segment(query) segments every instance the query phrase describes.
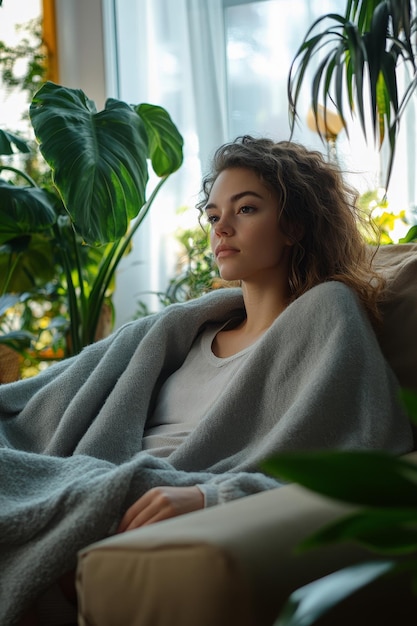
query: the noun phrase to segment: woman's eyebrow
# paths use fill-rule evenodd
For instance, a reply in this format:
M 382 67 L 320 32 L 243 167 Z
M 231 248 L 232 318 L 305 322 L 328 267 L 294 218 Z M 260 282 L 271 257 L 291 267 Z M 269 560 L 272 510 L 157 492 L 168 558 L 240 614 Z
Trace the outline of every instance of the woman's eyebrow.
M 260 199 L 264 199 L 262 195 L 254 191 L 250 190 L 246 190 L 235 194 L 230 197 L 230 202 L 235 202 L 241 199 L 246 196 L 253 196 Z M 209 209 L 216 208 L 217 206 L 215 203 L 211 202 L 205 206 L 204 210 L 206 211 Z

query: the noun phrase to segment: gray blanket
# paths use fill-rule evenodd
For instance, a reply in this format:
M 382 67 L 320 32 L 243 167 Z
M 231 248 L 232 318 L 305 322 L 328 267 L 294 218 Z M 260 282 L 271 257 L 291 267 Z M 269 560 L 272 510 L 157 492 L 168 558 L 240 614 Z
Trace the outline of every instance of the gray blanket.
M 143 430 L 162 382 L 183 362 L 197 334 L 206 323 L 226 320 L 244 311 L 240 290 L 221 290 L 185 304 L 172 306 L 158 314 L 126 325 L 110 337 L 85 349 L 80 355 L 57 364 L 31 379 L 0 387 L 0 625 L 15 625 L 23 609 L 65 572 L 75 565 L 77 550 L 112 533 L 126 508 L 147 490 L 156 485 L 202 485 L 209 506 L 278 486 L 278 482 L 258 472 L 261 461 L 283 450 L 336 448 L 345 449 L 385 449 L 401 454 L 413 446 L 410 425 L 397 400 L 397 382 L 381 354 L 375 336 L 350 289 L 334 281 L 316 287 L 289 306 L 247 356 L 238 377 L 222 392 L 215 391 L 211 408 L 185 442 L 164 461 L 141 451 Z

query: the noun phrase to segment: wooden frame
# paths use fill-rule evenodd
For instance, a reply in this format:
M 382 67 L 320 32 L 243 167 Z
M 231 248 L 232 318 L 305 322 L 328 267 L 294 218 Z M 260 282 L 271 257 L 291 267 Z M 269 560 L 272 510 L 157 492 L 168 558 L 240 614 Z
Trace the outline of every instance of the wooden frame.
M 56 21 L 55 0 L 42 0 L 42 17 L 43 39 L 47 52 L 47 72 L 46 79 L 59 84 L 59 69 L 57 43 L 56 30 Z

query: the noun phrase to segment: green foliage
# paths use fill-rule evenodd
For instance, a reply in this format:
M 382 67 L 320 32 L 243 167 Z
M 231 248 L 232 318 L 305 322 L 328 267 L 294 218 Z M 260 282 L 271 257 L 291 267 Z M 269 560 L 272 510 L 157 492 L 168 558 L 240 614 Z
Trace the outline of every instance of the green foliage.
M 378 507 L 417 507 L 416 493 L 417 489 L 417 465 L 383 452 L 372 451 L 368 452 L 354 451 L 312 451 L 314 452 L 284 453 L 264 464 L 265 470 L 287 480 L 299 482 L 304 486 L 326 496 L 354 504 Z
M 406 237 L 411 236 L 409 224 L 406 219 L 405 211 L 395 212 L 390 208 L 386 192 L 383 188 L 376 188 L 363 193 L 358 199 L 358 206 L 369 225 L 364 229 L 362 224 L 359 225 L 367 242 L 373 245 L 386 244 L 392 244 L 398 241 L 403 242 L 404 238 L 397 236 L 399 231 L 404 231 L 405 227 L 409 229 Z
M 178 275 L 171 280 L 166 293 L 166 298 L 167 302 L 180 302 L 192 299 L 200 296 L 216 287 L 219 277 L 219 273 L 209 246 L 208 237 L 207 233 L 201 228 L 198 227 L 194 229 L 186 229 L 182 230 L 177 233 L 177 239 L 181 245 L 184 251 L 184 255 L 180 258 Z
M 40 145 L 40 152 L 50 168 L 53 184 L 39 185 L 22 170 L 3 165 L 0 170 L 9 171 L 23 178 L 25 185 L 0 179 L 0 266 L 3 270 L 0 282 L 0 294 L 31 292 L 33 298 L 46 291 L 60 302 L 65 300 L 68 313 L 68 326 L 65 347 L 65 355 L 75 354 L 95 339 L 101 312 L 112 291 L 115 271 L 122 257 L 129 252 L 132 238 L 147 214 L 160 188 L 168 177 L 182 165 L 182 138 L 167 112 L 160 107 L 147 104 L 134 107 L 113 99 L 107 101 L 104 111 L 97 112 L 94 103 L 80 90 L 73 90 L 47 81 L 34 96 L 30 109 L 30 115 L 34 131 Z M 149 161 L 159 180 L 149 196 L 147 190 Z M 6 151 L 20 146 L 13 136 L 3 133 L 2 138 Z
M 306 73 L 315 59 L 319 59 L 311 84 L 311 99 L 313 111 L 317 122 L 320 102 L 327 108 L 329 100 L 336 108 L 346 128 L 346 109 L 353 115 L 358 116 L 365 138 L 367 137 L 366 120 L 366 95 L 369 91 L 369 109 L 374 139 L 380 146 L 386 137 L 390 147 L 390 157 L 387 173 L 387 182 L 390 178 L 400 120 L 417 84 L 415 55 L 412 40 L 416 33 L 416 24 L 413 14 L 415 8 L 414 3 L 407 0 L 347 0 L 345 13 L 341 15 L 333 13 L 323 15 L 310 27 L 293 60 L 288 79 L 288 93 L 292 126 L 296 123 L 299 93 L 306 79 Z M 400 92 L 396 69 L 401 65 L 409 71 L 410 79 L 403 92 Z
M 4 130 L 0 130 L 0 155 L 14 155 L 13 146 L 22 153 L 30 153 L 30 148 L 27 142 L 23 140 L 18 136 Z
M 34 375 L 49 362 L 63 358 L 66 352 L 66 335 L 68 328 L 68 321 L 66 313 L 66 304 L 64 294 L 59 294 L 55 284 L 51 282 L 36 291 L 16 294 L 8 294 L 0 298 L 2 305 L 0 309 L 0 344 L 4 344 L 21 354 L 21 363 L 22 375 L 26 377 Z M 17 320 L 19 320 L 21 330 L 15 330 Z
M 409 230 L 405 236 L 398 241 L 401 243 L 409 243 L 416 242 L 417 240 L 417 225 L 413 225 Z
M 87 243 L 95 245 L 117 240 L 125 234 L 131 219 L 136 217 L 145 203 L 148 178 L 148 168 L 147 159 L 150 158 L 156 174 L 164 178 L 177 169 L 182 163 L 182 140 L 167 112 L 160 107 L 146 105 L 133 108 L 125 103 L 112 99 L 107 100 L 104 111 L 97 112 L 94 103 L 80 90 L 72 90 L 47 82 L 35 95 L 30 108 L 30 115 L 36 136 L 40 143 L 40 150 L 53 171 L 54 182 L 77 231 Z
M 46 192 L 38 187 L 18 186 L 0 179 L 0 221 L 1 225 L 0 236 L 0 244 L 13 241 L 22 243 L 23 237 L 29 233 L 34 234 L 44 232 L 48 230 L 56 223 L 57 219 L 52 203 Z
M 25 298 L 25 294 L 21 294 L 18 296 L 9 294 L 0 298 L 0 327 L 1 331 L 0 336 L 0 344 L 5 345 L 17 351 L 21 351 L 23 349 L 30 348 L 33 338 L 33 336 L 28 331 L 14 330 L 12 326 L 10 318 L 7 318 L 7 312 Z
M 221 286 L 221 282 L 218 270 L 211 252 L 207 233 L 202 227 L 179 229 L 176 234 L 176 238 L 182 248 L 179 255 L 177 273 L 170 281 L 166 291 L 157 293 L 160 303 L 164 306 L 193 299 Z M 139 302 L 136 317 L 143 317 L 152 313 L 144 302 Z
M 408 571 L 411 586 L 417 582 L 417 464 L 384 452 L 366 452 L 328 451 L 303 453 L 282 454 L 266 462 L 263 469 L 282 480 L 294 481 L 322 495 L 361 507 L 350 514 L 326 526 L 307 539 L 298 547 L 299 551 L 334 543 L 352 541 L 364 546 L 376 554 L 391 558 L 385 561 L 371 561 L 346 568 L 303 587 L 293 593 L 274 626 L 308 626 L 347 596 L 381 576 Z M 411 418 L 417 425 L 417 395 L 409 390 L 403 390 L 401 396 Z
M 17 27 L 23 34 L 22 39 L 15 45 L 9 46 L 0 40 L 0 58 L 1 78 L 2 84 L 10 90 L 16 88 L 27 92 L 28 97 L 30 100 L 44 80 L 46 67 L 46 54 L 43 45 L 41 19 L 37 18 Z M 22 75 L 22 60 L 24 67 L 24 71 Z

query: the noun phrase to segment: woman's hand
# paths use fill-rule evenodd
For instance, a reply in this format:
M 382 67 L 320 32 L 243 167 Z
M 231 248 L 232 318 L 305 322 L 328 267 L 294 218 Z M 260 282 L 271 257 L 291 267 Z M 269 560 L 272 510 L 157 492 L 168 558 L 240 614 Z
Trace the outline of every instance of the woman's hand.
M 141 497 L 127 510 L 120 523 L 117 532 L 119 533 L 190 512 L 204 508 L 204 498 L 202 492 L 195 486 L 190 487 L 157 487 L 150 490 Z

